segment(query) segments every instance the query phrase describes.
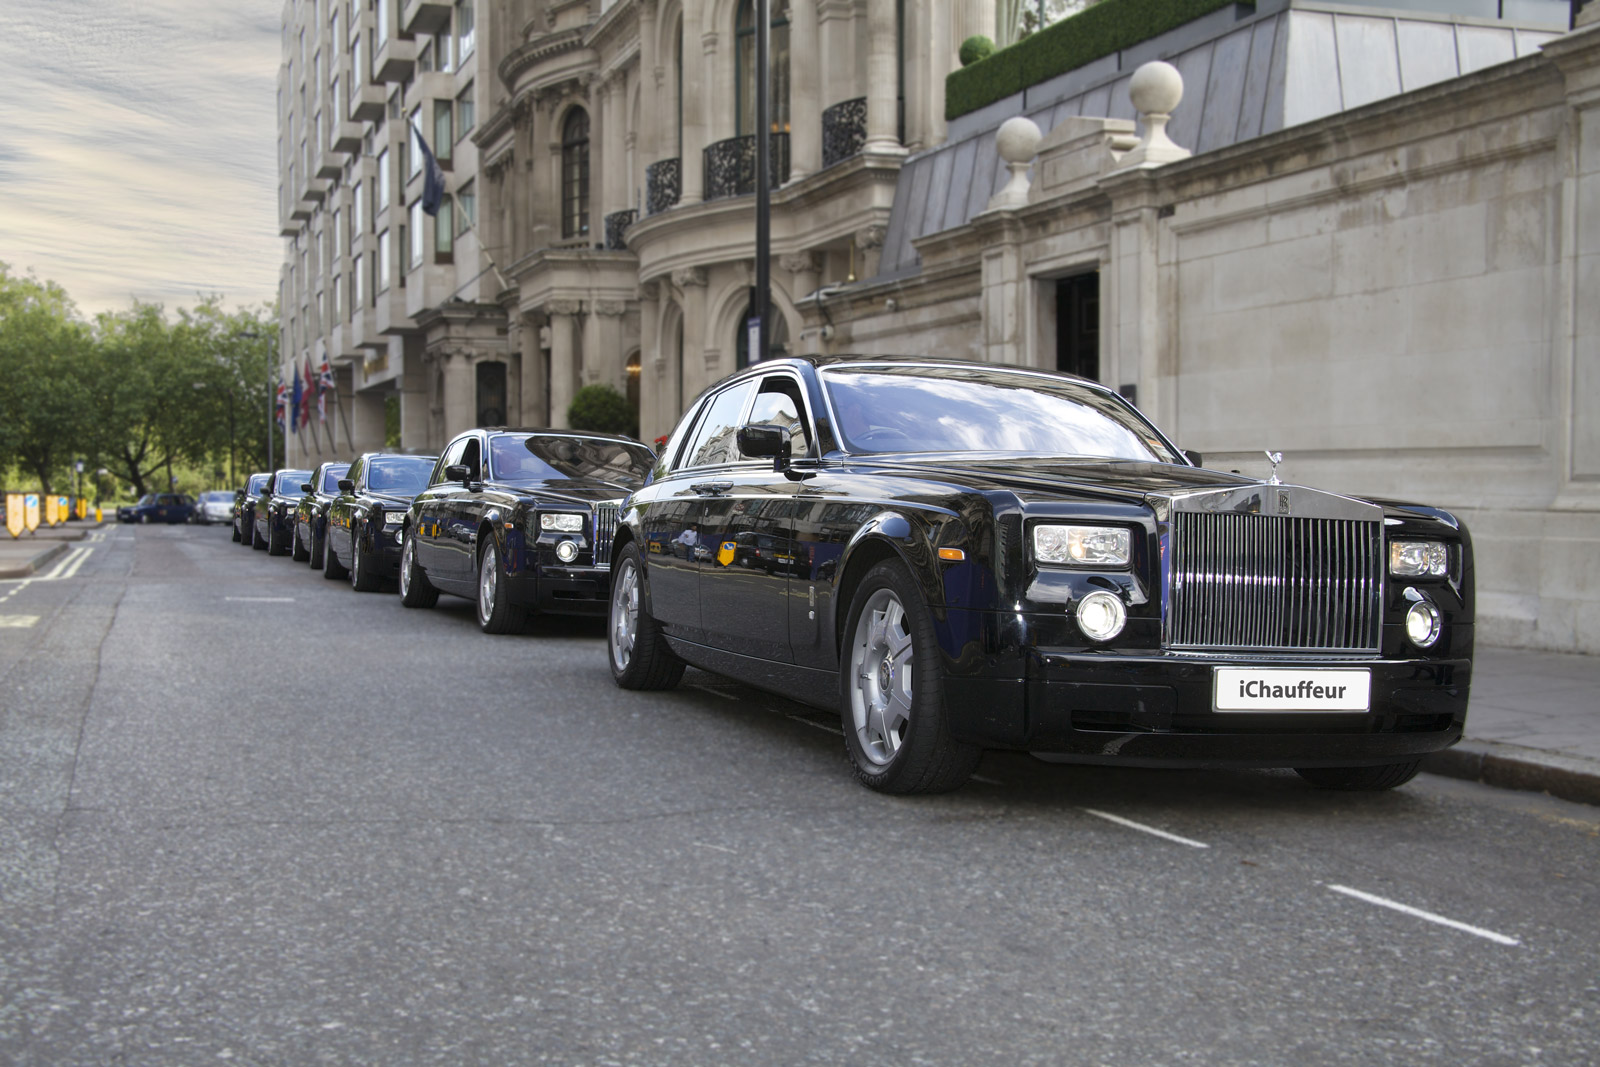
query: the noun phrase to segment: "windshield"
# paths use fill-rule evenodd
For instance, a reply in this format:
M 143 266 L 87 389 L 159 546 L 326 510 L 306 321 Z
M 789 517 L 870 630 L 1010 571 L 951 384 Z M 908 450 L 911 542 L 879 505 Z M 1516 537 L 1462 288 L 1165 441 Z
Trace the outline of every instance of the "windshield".
M 642 483 L 653 460 L 653 454 L 645 445 L 607 439 L 557 435 L 524 435 L 498 434 L 491 438 L 492 471 L 496 479 L 515 482 L 590 479 L 636 486 Z
M 310 471 L 284 471 L 279 474 L 273 494 L 274 496 L 293 499 L 304 495 L 300 486 L 310 478 Z
M 153 504 L 155 500 L 155 494 L 146 494 L 137 501 L 136 506 L 149 506 Z
M 433 457 L 415 456 L 378 457 L 370 461 L 367 473 L 367 487 L 371 491 L 413 496 L 425 489 L 435 461 Z
M 1000 452 L 1184 463 L 1144 418 L 1113 395 L 1067 379 L 1000 370 L 928 366 L 888 366 L 829 369 L 822 375 L 845 442 L 851 452 Z
M 200 499 L 204 502 L 231 502 L 234 494 L 230 491 L 208 491 L 200 495 Z
M 346 475 L 349 469 L 349 464 L 339 464 L 326 469 L 322 480 L 321 492 L 328 494 L 336 494 L 338 490 L 338 481 Z
M 248 484 L 247 491 L 248 495 L 254 496 L 259 494 L 266 484 L 270 476 L 267 474 L 258 474 L 251 477 Z

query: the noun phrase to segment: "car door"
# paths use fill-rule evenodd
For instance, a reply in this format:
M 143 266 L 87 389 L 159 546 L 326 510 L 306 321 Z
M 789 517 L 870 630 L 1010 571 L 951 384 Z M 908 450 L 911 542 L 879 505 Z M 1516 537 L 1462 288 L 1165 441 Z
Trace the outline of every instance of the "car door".
M 647 568 L 652 616 L 671 633 L 695 642 L 704 640 L 699 584 L 700 569 L 718 547 L 701 527 L 706 520 L 708 505 L 734 484 L 726 475 L 738 460 L 735 435 L 755 387 L 753 379 L 736 382 L 703 401 L 697 421 L 673 471 L 653 489 L 654 498 L 643 519 L 647 544 L 661 550 L 650 552 Z
M 466 438 L 457 438 L 448 444 L 435 466 L 428 487 L 414 499 L 416 519 L 416 562 L 431 578 L 444 574 L 446 553 L 441 546 L 443 514 L 454 485 L 445 479 L 444 471 L 449 467 L 460 463 L 466 447 Z
M 731 458 L 735 461 L 718 472 L 714 479 L 728 488 L 704 499 L 701 526 L 713 549 L 701 562 L 698 578 L 703 631 L 708 644 L 741 655 L 782 662 L 792 662 L 790 639 L 790 591 L 794 561 L 792 501 L 801 480 L 775 468 L 773 459 L 742 456 L 735 440 Z M 780 425 L 790 430 L 791 449 L 784 466 L 807 455 L 812 437 L 797 377 L 781 370 L 758 379 L 754 396 L 741 424 Z
M 440 532 L 437 537 L 439 577 L 446 582 L 470 586 L 474 585 L 476 578 L 476 541 L 484 470 L 480 435 L 474 433 L 463 438 L 463 448 L 458 463 L 468 468 L 467 483 L 448 482 L 443 486 L 447 491 L 438 502 Z

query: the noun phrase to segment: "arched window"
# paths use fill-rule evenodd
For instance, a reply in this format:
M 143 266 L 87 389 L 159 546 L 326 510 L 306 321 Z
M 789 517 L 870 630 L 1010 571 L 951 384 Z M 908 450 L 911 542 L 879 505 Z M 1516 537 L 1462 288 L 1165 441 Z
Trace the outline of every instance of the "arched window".
M 790 130 L 790 93 L 789 0 L 771 0 L 769 57 L 770 75 L 769 85 L 771 132 L 787 134 Z M 736 90 L 737 136 L 746 136 L 755 134 L 755 33 L 753 0 L 741 0 L 736 23 Z
M 585 110 L 575 107 L 568 114 L 563 122 L 562 145 L 562 232 L 564 238 L 585 237 L 589 232 L 589 120 Z
M 770 360 L 788 356 L 788 335 L 786 318 L 774 303 L 770 303 L 768 311 L 771 321 L 768 332 L 769 356 Z M 736 360 L 736 369 L 743 369 L 750 364 L 749 354 L 751 337 L 750 319 L 754 312 L 754 305 L 748 305 L 736 326 L 735 350 Z

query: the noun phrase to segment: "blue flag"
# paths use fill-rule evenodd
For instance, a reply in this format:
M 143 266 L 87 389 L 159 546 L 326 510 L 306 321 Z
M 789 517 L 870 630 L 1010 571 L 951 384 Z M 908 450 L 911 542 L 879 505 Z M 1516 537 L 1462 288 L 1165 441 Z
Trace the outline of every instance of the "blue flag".
M 290 429 L 293 433 L 298 430 L 298 426 L 302 394 L 302 386 L 299 376 L 295 375 L 293 381 L 292 404 L 290 408 Z
M 413 122 L 411 127 L 423 157 L 424 185 L 421 202 L 423 213 L 436 217 L 444 194 L 444 175 L 433 153 L 421 132 Z

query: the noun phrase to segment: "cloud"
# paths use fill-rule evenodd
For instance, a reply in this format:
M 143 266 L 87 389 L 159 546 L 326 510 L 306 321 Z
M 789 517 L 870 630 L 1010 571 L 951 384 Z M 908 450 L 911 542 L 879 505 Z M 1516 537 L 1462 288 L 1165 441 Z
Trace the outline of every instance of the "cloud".
M 280 3 L 255 0 L 52 0 L 9 12 L 7 33 L 0 36 L 0 67 L 9 73 L 0 101 L 0 261 L 62 284 L 85 313 L 125 307 L 131 297 L 187 307 L 203 294 L 220 293 L 230 306 L 274 300 L 283 250 L 277 231 L 276 91 L 281 49 Z

